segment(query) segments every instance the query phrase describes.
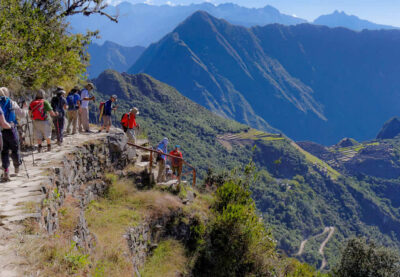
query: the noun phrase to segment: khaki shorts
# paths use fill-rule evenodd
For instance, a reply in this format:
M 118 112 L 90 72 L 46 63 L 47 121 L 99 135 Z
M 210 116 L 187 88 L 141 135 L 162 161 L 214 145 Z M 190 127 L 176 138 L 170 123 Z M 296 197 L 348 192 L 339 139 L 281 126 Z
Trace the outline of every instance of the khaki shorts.
M 51 137 L 51 125 L 49 121 L 47 120 L 34 120 L 33 123 L 34 131 L 34 135 L 37 140 L 50 139 Z
M 176 166 L 173 166 L 171 167 L 172 171 L 175 176 L 180 177 L 182 172 L 182 166 L 178 166 L 180 165 Z
M 108 127 L 111 126 L 111 116 L 105 115 L 102 116 L 103 120 L 103 125 L 104 127 Z

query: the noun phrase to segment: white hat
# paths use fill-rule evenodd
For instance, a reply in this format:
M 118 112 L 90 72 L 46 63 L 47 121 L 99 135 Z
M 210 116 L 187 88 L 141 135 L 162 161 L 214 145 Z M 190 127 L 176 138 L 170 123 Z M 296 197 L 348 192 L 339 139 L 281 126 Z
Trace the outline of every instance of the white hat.
M 135 108 L 132 108 L 130 112 L 134 112 L 137 116 L 139 113 L 139 111 L 137 107 L 133 107 Z

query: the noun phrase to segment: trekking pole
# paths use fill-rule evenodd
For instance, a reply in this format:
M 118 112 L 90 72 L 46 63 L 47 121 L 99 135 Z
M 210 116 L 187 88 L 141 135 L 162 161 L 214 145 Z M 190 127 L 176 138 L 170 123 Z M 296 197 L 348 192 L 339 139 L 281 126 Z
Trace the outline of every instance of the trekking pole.
M 32 136 L 29 124 L 29 122 L 30 124 L 29 119 L 27 115 L 27 122 L 28 130 L 30 141 L 32 160 L 32 165 L 35 166 L 35 161 L 33 151 L 33 145 Z
M 27 167 L 26 166 L 25 161 L 22 157 L 21 159 L 23 164 L 26 172 L 27 178 L 30 179 L 30 177 L 28 173 Z

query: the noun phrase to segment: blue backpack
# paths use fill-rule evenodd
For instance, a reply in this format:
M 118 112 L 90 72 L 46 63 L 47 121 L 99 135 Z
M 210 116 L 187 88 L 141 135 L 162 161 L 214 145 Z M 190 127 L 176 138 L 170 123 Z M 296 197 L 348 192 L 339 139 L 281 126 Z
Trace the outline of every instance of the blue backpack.
M 68 110 L 75 110 L 79 107 L 77 107 L 77 103 L 76 99 L 75 94 L 71 94 L 71 93 L 67 96 L 66 101 L 67 99 Z
M 13 123 L 16 125 L 18 124 L 15 113 L 14 109 L 12 108 L 12 104 L 10 99 L 7 97 L 3 97 L 0 97 L 0 106 L 3 111 L 5 119 L 8 123 Z

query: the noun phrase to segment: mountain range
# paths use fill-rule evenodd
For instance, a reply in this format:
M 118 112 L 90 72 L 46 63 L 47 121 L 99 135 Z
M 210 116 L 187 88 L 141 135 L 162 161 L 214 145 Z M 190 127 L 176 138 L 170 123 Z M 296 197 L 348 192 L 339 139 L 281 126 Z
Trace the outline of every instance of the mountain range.
M 306 22 L 305 20 L 280 13 L 278 10 L 270 6 L 258 9 L 252 9 L 232 4 L 223 4 L 216 6 L 210 3 L 194 4 L 186 6 L 175 6 L 165 5 L 157 6 L 145 4 L 132 4 L 124 2 L 116 6 L 108 6 L 105 11 L 110 14 L 119 16 L 117 24 L 100 15 L 93 15 L 82 20 L 83 15 L 78 15 L 71 17 L 70 24 L 73 32 L 83 32 L 99 29 L 101 38 L 95 41 L 102 44 L 106 39 L 122 45 L 131 46 L 139 45 L 146 46 L 160 39 L 165 35 L 173 30 L 176 26 L 193 13 L 199 10 L 204 10 L 218 17 L 224 18 L 233 23 L 247 26 L 260 25 L 264 25 L 272 23 L 289 24 L 296 24 Z
M 116 70 L 120 72 L 124 72 L 128 70 L 135 62 L 143 52 L 144 52 L 145 48 L 140 46 L 130 47 L 125 47 L 109 41 L 107 41 L 101 45 L 94 43 L 90 44 L 88 51 L 90 55 L 90 66 L 88 66 L 87 71 L 89 78 L 93 78 L 97 77 L 100 73 L 107 69 L 112 69 Z
M 115 6 L 110 5 L 105 11 L 109 14 L 114 15 L 118 15 L 118 24 L 109 20 L 103 16 L 95 15 L 88 17 L 81 15 L 75 15 L 70 18 L 71 32 L 84 33 L 88 30 L 100 30 L 100 38 L 93 40 L 97 43 L 101 44 L 108 40 L 124 46 L 134 46 L 138 45 L 147 46 L 152 43 L 157 41 L 170 32 L 180 23 L 186 18 L 195 12 L 200 10 L 205 11 L 218 18 L 224 19 L 233 24 L 241 25 L 246 27 L 259 26 L 276 23 L 287 25 L 294 25 L 308 22 L 306 20 L 297 17 L 284 14 L 275 8 L 268 5 L 262 8 L 249 8 L 230 3 L 221 4 L 216 6 L 210 3 L 193 4 L 184 6 L 180 5 L 173 6 L 169 5 L 132 4 L 127 2 L 123 2 Z M 339 26 L 349 28 L 354 30 L 371 29 L 385 29 L 393 27 L 376 24 L 343 13 L 335 12 L 333 14 L 319 17 L 314 23 L 334 27 Z
M 373 30 L 390 29 L 398 29 L 393 26 L 377 24 L 369 21 L 365 20 L 353 15 L 349 15 L 344 12 L 340 12 L 336 10 L 336 11 L 331 14 L 321 16 L 314 20 L 313 23 L 319 25 L 324 25 L 330 27 L 344 27 L 353 30 L 357 31 L 361 31 L 365 29 Z
M 281 135 L 267 133 L 252 129 L 248 126 L 220 117 L 180 94 L 176 89 L 145 74 L 134 75 L 107 70 L 93 80 L 98 98 L 105 100 L 112 93 L 118 96 L 117 118 L 134 106 L 138 107 L 140 113 L 137 118 L 141 126 L 140 133 L 145 133 L 151 141 L 151 145 L 156 145 L 164 137 L 168 137 L 171 145 L 180 144 L 185 159 L 197 169 L 200 186 L 207 177 L 219 181 L 223 175 L 217 173 L 228 172 L 235 168 L 243 168 L 251 159 L 259 172 L 252 186 L 252 195 L 265 222 L 278 242 L 278 246 L 288 255 L 297 257 L 319 268 L 326 258 L 328 270 L 337 262 L 342 244 L 347 238 L 354 236 L 364 236 L 400 250 L 400 202 L 398 196 L 400 192 L 400 138 L 399 119 L 392 119 L 384 126 L 378 136 L 385 138 L 360 142 L 350 139 L 344 139 L 335 145 L 327 147 L 310 142 L 297 143 Z M 323 243 L 325 246 L 323 255 L 318 251 Z M 325 230 L 331 230 L 334 234 L 330 238 Z
M 205 12 L 196 12 L 160 41 L 149 46 L 128 72 L 133 73 L 145 72 L 177 88 L 186 96 L 216 113 L 263 130 L 271 131 L 271 126 L 279 129 L 295 140 L 310 140 L 325 144 L 334 144 L 343 137 L 353 137 L 359 140 L 365 140 L 375 136 L 383 122 L 397 114 L 400 103 L 400 65 L 398 61 L 400 57 L 400 31 L 396 30 L 363 31 L 357 32 L 342 28 L 332 28 L 308 24 L 301 24 L 294 26 L 286 26 L 277 24 L 248 28 L 232 25 L 226 21 L 218 19 Z

